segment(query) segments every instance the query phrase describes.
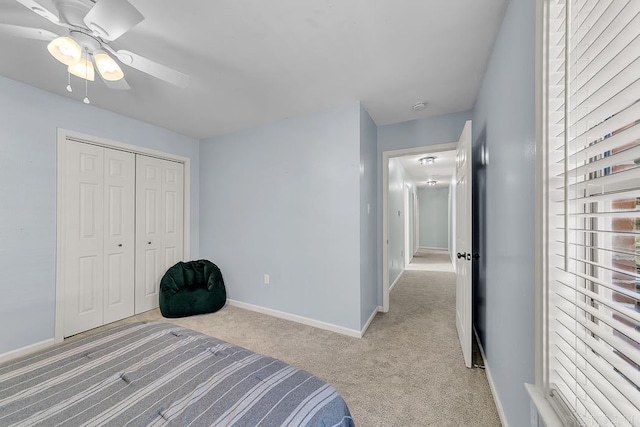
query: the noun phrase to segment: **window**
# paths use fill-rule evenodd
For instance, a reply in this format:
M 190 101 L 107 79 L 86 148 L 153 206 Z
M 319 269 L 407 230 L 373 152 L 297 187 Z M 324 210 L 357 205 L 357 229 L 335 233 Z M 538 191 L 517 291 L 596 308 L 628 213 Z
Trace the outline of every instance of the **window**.
M 565 423 L 592 426 L 640 426 L 640 0 L 546 0 L 544 11 L 544 170 L 545 240 L 543 378 L 545 396 Z

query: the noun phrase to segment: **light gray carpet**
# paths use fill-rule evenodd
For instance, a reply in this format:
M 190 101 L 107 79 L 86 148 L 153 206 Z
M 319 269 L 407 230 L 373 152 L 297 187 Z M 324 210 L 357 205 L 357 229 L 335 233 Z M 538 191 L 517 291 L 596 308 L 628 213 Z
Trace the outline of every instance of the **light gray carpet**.
M 378 314 L 363 339 L 353 338 L 229 306 L 214 314 L 167 320 L 273 357 L 309 371 L 335 386 L 345 399 L 359 427 L 424 426 L 500 426 L 499 420 L 483 369 L 465 369 L 455 326 L 455 275 L 444 272 L 406 271 L 390 294 L 390 313 Z M 125 320 L 133 321 L 162 319 L 159 311 L 155 310 Z
M 405 268 L 408 270 L 434 271 L 453 272 L 453 267 L 449 253 L 447 250 L 432 249 L 422 249 L 421 247 L 413 257 L 410 264 Z

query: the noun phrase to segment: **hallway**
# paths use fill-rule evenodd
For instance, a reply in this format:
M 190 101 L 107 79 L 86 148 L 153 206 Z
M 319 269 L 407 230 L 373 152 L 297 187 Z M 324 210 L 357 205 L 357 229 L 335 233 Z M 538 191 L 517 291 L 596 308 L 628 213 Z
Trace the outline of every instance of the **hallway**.
M 409 265 L 406 266 L 405 270 L 435 271 L 446 272 L 454 272 L 451 259 L 449 253 L 446 249 L 433 249 L 419 248 L 415 255 L 413 257 Z

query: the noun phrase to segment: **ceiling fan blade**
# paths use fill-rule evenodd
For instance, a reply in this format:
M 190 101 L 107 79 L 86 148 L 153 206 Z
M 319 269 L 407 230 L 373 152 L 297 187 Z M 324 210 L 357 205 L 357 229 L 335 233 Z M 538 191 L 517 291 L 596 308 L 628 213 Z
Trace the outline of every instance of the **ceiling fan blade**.
M 60 23 L 59 17 L 59 13 L 52 0 L 16 0 L 16 1 L 37 14 L 43 17 L 56 24 Z
M 115 81 L 110 81 L 106 80 L 98 73 L 101 77 L 104 83 L 109 89 L 122 90 L 129 90 L 131 89 L 129 85 L 125 79 L 123 78 L 119 80 Z
M 104 40 L 113 41 L 128 31 L 144 19 L 144 16 L 130 3 L 126 0 L 98 0 L 95 5 L 87 14 L 83 20 L 87 27 Z
M 189 84 L 189 76 L 180 72 L 150 60 L 127 50 L 118 50 L 116 53 L 120 61 L 124 64 L 162 80 L 182 88 L 186 88 Z
M 50 41 L 60 36 L 56 34 L 47 30 L 36 28 L 26 27 L 7 24 L 0 24 L 0 33 L 15 37 L 47 41 Z

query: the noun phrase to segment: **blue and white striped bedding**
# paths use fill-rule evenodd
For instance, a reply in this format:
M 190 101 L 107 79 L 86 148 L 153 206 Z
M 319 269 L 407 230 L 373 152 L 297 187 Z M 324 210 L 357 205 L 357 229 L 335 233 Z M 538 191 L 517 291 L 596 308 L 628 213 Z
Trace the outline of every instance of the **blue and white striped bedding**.
M 11 426 L 184 426 L 355 426 L 344 401 L 334 388 L 313 375 L 271 358 L 182 327 L 158 322 L 123 325 L 10 362 L 0 365 L 0 426 Z

